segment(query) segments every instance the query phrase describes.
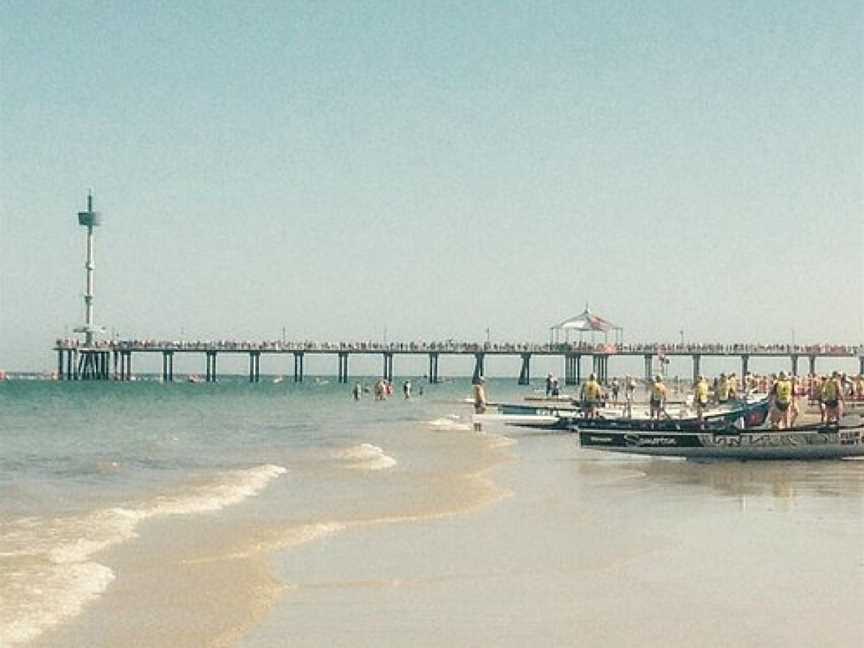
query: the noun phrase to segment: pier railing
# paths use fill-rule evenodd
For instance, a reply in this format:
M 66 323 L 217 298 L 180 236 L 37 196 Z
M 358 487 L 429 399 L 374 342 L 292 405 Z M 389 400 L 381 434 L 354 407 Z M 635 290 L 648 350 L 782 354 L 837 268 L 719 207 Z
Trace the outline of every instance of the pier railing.
M 271 352 L 320 352 L 329 353 L 343 351 L 358 353 L 423 353 L 428 352 L 473 354 L 478 352 L 505 354 L 523 353 L 552 354 L 572 353 L 622 355 L 658 354 L 665 355 L 770 355 L 786 356 L 790 354 L 849 357 L 857 357 L 864 354 L 864 344 L 819 344 L 807 345 L 778 343 L 772 344 L 748 343 L 592 343 L 586 342 L 564 343 L 537 343 L 525 342 L 499 343 L 456 341 L 430 342 L 378 342 L 372 341 L 354 342 L 206 340 L 188 341 L 147 339 L 98 341 L 87 348 L 115 351 L 157 352 L 162 351 L 198 352 L 211 351 L 236 352 L 262 351 Z M 84 344 L 76 339 L 58 339 L 54 350 L 84 348 Z
M 485 375 L 485 356 L 520 356 L 522 363 L 518 383 L 530 383 L 530 363 L 532 356 L 562 356 L 565 360 L 565 384 L 578 384 L 582 378 L 582 356 L 591 357 L 593 374 L 603 381 L 608 380 L 610 359 L 617 356 L 643 356 L 645 365 L 645 378 L 654 374 L 655 362 L 662 366 L 675 356 L 689 356 L 692 360 L 694 379 L 699 374 L 702 356 L 738 356 L 741 360 L 741 376 L 748 373 L 750 359 L 756 357 L 789 357 L 791 373 L 797 375 L 799 358 L 808 358 L 810 374 L 816 374 L 816 358 L 859 358 L 860 373 L 864 374 L 864 344 L 712 343 L 613 343 L 583 342 L 565 343 L 438 341 L 387 342 L 379 341 L 305 341 L 176 340 L 136 339 L 95 341 L 88 345 L 74 338 L 58 339 L 54 348 L 58 355 L 58 377 L 68 379 L 130 379 L 132 353 L 161 353 L 163 357 L 163 380 L 173 381 L 173 361 L 175 353 L 204 353 L 206 360 L 206 380 L 213 383 L 217 378 L 217 358 L 220 353 L 245 353 L 249 355 L 249 380 L 259 382 L 261 354 L 290 354 L 294 355 L 294 380 L 303 381 L 305 354 L 333 354 L 338 356 L 338 382 L 348 382 L 348 360 L 351 355 L 380 354 L 383 358 L 383 377 L 392 381 L 395 355 L 429 355 L 429 369 L 427 376 L 430 382 L 438 382 L 438 364 L 441 355 L 474 355 L 474 378 Z M 113 374 L 108 368 L 113 356 Z

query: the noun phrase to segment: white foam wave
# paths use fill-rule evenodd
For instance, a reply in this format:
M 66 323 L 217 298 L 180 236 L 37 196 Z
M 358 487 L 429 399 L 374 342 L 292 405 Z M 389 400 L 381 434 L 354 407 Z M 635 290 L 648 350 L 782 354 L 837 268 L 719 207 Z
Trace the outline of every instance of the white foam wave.
M 162 516 L 195 514 L 215 511 L 238 503 L 257 494 L 287 469 L 280 466 L 266 465 L 247 469 L 226 472 L 217 479 L 195 485 L 183 493 L 161 496 L 137 506 L 103 509 L 77 516 L 50 519 L 22 518 L 0 527 L 0 617 L 0 646 L 15 646 L 28 642 L 49 628 L 80 613 L 84 606 L 105 591 L 115 577 L 109 568 L 91 560 L 93 554 L 136 537 L 136 527 L 141 521 Z
M 448 417 L 435 419 L 427 422 L 427 425 L 438 431 L 470 431 L 473 427 L 467 423 L 465 423 L 460 421 L 459 417 L 450 416 Z
M 385 454 L 382 448 L 368 443 L 364 443 L 340 451 L 335 453 L 336 457 L 344 462 L 346 467 L 359 470 L 371 470 L 375 471 L 390 468 L 396 465 L 397 461 L 392 457 Z

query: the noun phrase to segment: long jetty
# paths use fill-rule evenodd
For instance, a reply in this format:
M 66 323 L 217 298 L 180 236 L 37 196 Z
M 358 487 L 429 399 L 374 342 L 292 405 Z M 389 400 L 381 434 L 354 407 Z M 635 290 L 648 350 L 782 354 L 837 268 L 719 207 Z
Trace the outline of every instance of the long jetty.
M 582 379 L 582 358 L 590 358 L 592 371 L 600 381 L 608 382 L 610 360 L 621 357 L 643 356 L 645 378 L 652 377 L 655 360 L 665 362 L 672 357 L 691 357 L 694 380 L 701 372 L 702 357 L 740 357 L 742 376 L 748 374 L 752 358 L 789 358 L 792 375 L 799 375 L 799 360 L 807 358 L 809 374 L 815 375 L 817 358 L 858 358 L 860 373 L 864 375 L 864 345 L 724 344 L 652 344 L 564 343 L 494 343 L 449 342 L 432 343 L 324 342 L 150 341 L 126 340 L 98 341 L 88 345 L 76 339 L 57 340 L 54 350 L 57 354 L 57 373 L 60 380 L 132 380 L 132 354 L 162 354 L 162 381 L 174 381 L 174 355 L 179 354 L 203 354 L 206 382 L 217 382 L 217 359 L 220 354 L 247 354 L 249 358 L 249 382 L 260 381 L 261 356 L 292 354 L 294 359 L 294 382 L 302 382 L 304 377 L 304 359 L 307 354 L 336 356 L 338 382 L 349 382 L 349 358 L 358 355 L 379 355 L 383 358 L 382 377 L 393 381 L 395 356 L 427 355 L 429 366 L 426 379 L 431 383 L 439 382 L 439 361 L 442 356 L 474 356 L 474 378 L 484 375 L 487 357 L 511 356 L 522 358 L 518 384 L 531 384 L 530 362 L 534 356 L 558 356 L 564 359 L 566 385 L 579 384 Z

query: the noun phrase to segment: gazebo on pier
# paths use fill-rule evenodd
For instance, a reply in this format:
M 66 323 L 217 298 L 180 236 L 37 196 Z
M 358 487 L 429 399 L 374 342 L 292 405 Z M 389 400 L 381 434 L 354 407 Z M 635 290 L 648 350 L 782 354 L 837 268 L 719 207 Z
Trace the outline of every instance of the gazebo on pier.
M 583 341 L 583 337 L 586 332 L 591 333 L 591 342 L 595 341 L 595 336 L 598 332 L 604 335 L 603 341 L 608 344 L 610 331 L 613 336 L 612 343 L 617 344 L 623 343 L 623 328 L 614 324 L 608 320 L 592 313 L 587 305 L 582 313 L 550 327 L 550 342 L 554 344 L 571 343 L 571 332 L 579 332 L 579 342 Z M 562 331 L 564 339 L 562 340 Z

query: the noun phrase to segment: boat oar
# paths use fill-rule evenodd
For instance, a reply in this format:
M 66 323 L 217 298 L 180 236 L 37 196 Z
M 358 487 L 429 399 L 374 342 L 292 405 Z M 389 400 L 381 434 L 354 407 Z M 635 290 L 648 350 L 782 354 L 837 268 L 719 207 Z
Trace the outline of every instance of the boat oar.
M 665 401 L 661 407 L 661 413 L 665 416 L 668 421 L 672 422 L 675 426 L 676 432 L 681 430 L 680 426 L 667 411 L 665 407 Z

